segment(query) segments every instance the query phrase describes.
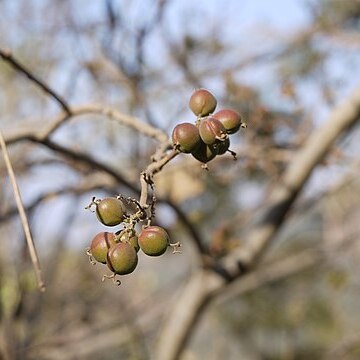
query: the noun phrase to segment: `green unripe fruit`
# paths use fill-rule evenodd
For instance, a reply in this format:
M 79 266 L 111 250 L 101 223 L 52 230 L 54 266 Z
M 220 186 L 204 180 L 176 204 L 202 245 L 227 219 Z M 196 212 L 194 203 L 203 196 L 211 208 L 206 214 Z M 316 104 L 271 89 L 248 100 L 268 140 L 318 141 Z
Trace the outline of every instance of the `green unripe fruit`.
M 199 147 L 196 151 L 192 152 L 193 157 L 199 161 L 205 164 L 215 158 L 218 153 L 218 151 L 214 145 L 206 145 L 206 144 L 202 142 Z
M 167 232 L 162 228 L 158 226 L 150 226 L 143 229 L 139 235 L 138 240 L 141 249 L 146 255 L 153 256 L 158 256 L 162 255 L 166 251 L 169 244 L 169 236 Z
M 110 270 L 116 274 L 121 275 L 125 275 L 130 273 L 134 271 L 137 265 L 138 261 L 137 253 L 132 245 L 126 242 L 120 242 L 110 248 L 107 255 L 107 264 Z
M 199 130 L 200 136 L 203 142 L 208 145 L 212 145 L 213 144 L 219 140 L 221 141 L 225 140 L 228 136 L 226 133 L 226 129 L 224 127 L 221 122 L 213 117 L 208 117 L 200 122 L 199 126 Z
M 189 102 L 189 106 L 192 111 L 196 116 L 203 117 L 208 115 L 214 111 L 217 105 L 217 101 L 213 94 L 209 91 L 205 89 L 199 89 L 195 91 L 194 92 L 191 97 Z
M 124 216 L 126 211 L 125 207 L 122 201 L 116 198 L 105 198 L 99 202 L 96 206 L 96 213 L 98 220 L 102 223 L 107 226 L 115 226 L 119 224 L 124 220 Z
M 198 128 L 194 124 L 188 123 L 182 123 L 175 126 L 172 135 L 172 139 L 175 146 L 182 152 L 186 153 L 190 153 L 196 149 L 199 145 L 201 141 Z
M 138 252 L 140 248 L 139 244 L 138 243 L 138 239 L 137 235 L 133 235 L 135 236 L 130 237 L 128 241 L 129 241 L 130 245 L 132 245 L 134 248 L 136 252 Z
M 121 235 L 120 240 L 122 242 L 127 242 L 134 247 L 135 251 L 138 252 L 140 248 L 138 242 L 138 238 L 135 232 L 130 233 L 126 232 L 125 233 Z
M 230 145 L 230 141 L 228 137 L 225 141 L 221 141 L 217 142 L 214 146 L 217 150 L 217 154 L 220 155 L 225 154 L 229 148 Z
M 240 115 L 236 111 L 229 109 L 223 109 L 214 114 L 213 117 L 219 120 L 222 124 L 226 130 L 227 134 L 232 134 L 238 131 L 242 123 Z
M 110 247 L 116 244 L 115 240 L 115 236 L 113 233 L 105 232 L 99 232 L 93 239 L 91 243 L 90 250 L 90 252 L 93 258 L 97 261 L 105 264 L 106 262 L 108 250 Z

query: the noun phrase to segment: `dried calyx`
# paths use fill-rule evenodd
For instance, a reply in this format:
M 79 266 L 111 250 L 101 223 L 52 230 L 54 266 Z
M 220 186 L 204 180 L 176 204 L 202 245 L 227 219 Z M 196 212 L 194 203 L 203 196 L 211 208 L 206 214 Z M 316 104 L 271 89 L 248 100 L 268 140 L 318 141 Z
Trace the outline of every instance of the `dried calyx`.
M 199 130 L 200 136 L 203 142 L 208 145 L 212 145 L 216 143 L 218 141 L 225 141 L 228 137 L 226 130 L 220 121 L 211 116 L 210 116 L 202 120 L 199 124 Z
M 223 109 L 214 114 L 213 113 L 213 117 L 221 122 L 225 129 L 228 134 L 233 134 L 237 132 L 240 128 L 242 124 L 241 117 L 239 113 L 231 109 Z

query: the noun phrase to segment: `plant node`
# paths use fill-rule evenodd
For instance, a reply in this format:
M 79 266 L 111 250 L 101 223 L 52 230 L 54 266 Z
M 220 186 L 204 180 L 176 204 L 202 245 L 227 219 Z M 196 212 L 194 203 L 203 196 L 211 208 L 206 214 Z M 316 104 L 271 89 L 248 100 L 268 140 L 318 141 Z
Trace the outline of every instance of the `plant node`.
M 177 243 L 170 243 L 169 246 L 173 248 L 173 254 L 178 253 L 182 253 L 182 251 L 178 249 L 183 246 L 182 245 L 180 242 L 175 242 Z
M 87 247 L 86 249 L 86 253 L 88 256 L 89 261 L 92 265 L 96 265 L 96 261 L 94 259 L 90 250 L 90 247 Z
M 227 151 L 233 156 L 233 160 L 236 161 L 237 160 L 237 156 L 236 152 L 233 151 L 229 149 Z
M 96 207 L 99 202 L 99 200 L 96 200 L 96 197 L 93 197 L 90 203 L 90 204 L 85 207 L 85 210 L 91 210 L 89 211 L 94 212 L 97 210 L 93 210 L 92 207 L 94 206 Z
M 106 278 L 107 279 L 112 279 L 113 283 L 117 286 L 121 285 L 121 281 L 118 279 L 116 279 L 116 274 L 114 273 L 110 275 L 104 274 L 102 277 L 102 282 L 104 282 Z

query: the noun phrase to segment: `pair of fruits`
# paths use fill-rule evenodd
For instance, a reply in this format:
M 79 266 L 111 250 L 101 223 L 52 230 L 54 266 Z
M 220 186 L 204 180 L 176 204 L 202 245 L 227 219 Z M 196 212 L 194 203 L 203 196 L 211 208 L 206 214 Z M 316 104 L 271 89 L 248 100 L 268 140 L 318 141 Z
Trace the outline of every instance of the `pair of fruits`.
M 121 231 L 119 234 L 107 232 L 99 232 L 93 239 L 88 253 L 92 258 L 101 263 L 106 264 L 114 274 L 125 275 L 134 271 L 138 263 L 138 259 L 137 252 L 141 249 L 146 255 L 153 256 L 159 256 L 165 253 L 170 243 L 168 234 L 162 227 L 156 226 L 148 226 L 143 228 L 141 232 L 137 235 L 134 229 Z M 120 199 L 114 198 L 106 198 L 96 203 L 96 214 L 100 222 L 108 226 L 115 226 L 121 223 L 126 217 L 126 212 L 124 204 Z
M 189 122 L 178 124 L 174 129 L 172 135 L 173 144 L 175 148 L 184 153 L 191 153 L 196 159 L 205 164 L 213 159 L 218 155 L 221 155 L 228 151 L 230 146 L 229 135 L 237 132 L 243 124 L 240 115 L 235 111 L 231 109 L 224 109 L 213 114 L 217 105 L 217 101 L 213 94 L 205 89 L 198 89 L 192 95 L 189 102 L 189 107 L 197 117 L 196 124 L 188 123 Z

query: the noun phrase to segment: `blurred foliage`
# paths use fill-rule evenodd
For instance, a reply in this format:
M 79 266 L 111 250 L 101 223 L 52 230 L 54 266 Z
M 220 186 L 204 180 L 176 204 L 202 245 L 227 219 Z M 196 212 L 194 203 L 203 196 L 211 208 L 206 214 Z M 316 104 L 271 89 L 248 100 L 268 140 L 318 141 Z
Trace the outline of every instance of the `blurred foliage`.
M 360 1 L 356 0 L 320 0 L 318 6 L 317 13 L 318 11 L 317 19 L 316 19 L 319 23 L 319 25 L 330 31 L 332 30 L 334 26 L 338 26 L 342 28 L 355 29 L 353 30 L 359 29 L 360 25 Z
M 160 201 L 156 221 L 168 229 L 173 239 L 183 241 L 183 256 L 167 254 L 161 259 L 142 258 L 140 267 L 117 288 L 109 282 L 101 283 L 101 275 L 107 272 L 106 266 L 90 266 L 84 251 L 94 234 L 103 230 L 91 213 L 82 211 L 92 197 L 120 193 L 130 196 L 132 192 L 104 172 L 36 145 L 22 143 L 11 146 L 11 156 L 31 222 L 48 287 L 45 294 L 37 293 L 32 271 L 3 162 L 0 162 L 2 201 L 0 205 L 0 358 L 7 359 L 148 359 L 157 341 L 157 333 L 189 272 L 198 265 L 190 234 L 168 203 L 179 205 L 214 257 L 222 257 L 244 242 L 243 230 L 256 216 L 268 194 L 296 152 L 336 102 L 340 102 L 359 79 L 354 70 L 359 66 L 359 28 L 360 2 L 356 0 L 330 0 L 298 2 L 308 23 L 298 28 L 287 25 L 288 32 L 262 20 L 261 4 L 251 25 L 245 23 L 247 12 L 234 11 L 231 6 L 240 7 L 235 0 L 229 8 L 221 0 L 205 6 L 205 2 L 157 1 L 133 0 L 126 2 L 107 0 L 102 2 L 1 0 L 0 5 L 0 46 L 9 47 L 20 61 L 65 97 L 72 106 L 88 103 L 103 103 L 140 118 L 169 132 L 177 122 L 194 120 L 186 104 L 194 87 L 207 87 L 219 98 L 219 107 L 232 107 L 241 113 L 249 128 L 234 139 L 233 150 L 239 154 L 237 163 L 229 155 L 210 162 L 210 172 L 203 171 L 194 159 L 182 155 L 155 178 Z M 358 182 L 333 190 L 331 186 L 345 174 L 357 175 L 355 154 L 358 149 L 358 129 L 353 129 L 352 136 L 339 144 L 320 167 L 267 259 L 274 261 L 307 248 L 322 245 L 329 254 L 329 261 L 305 272 L 265 286 L 219 305 L 213 305 L 203 320 L 183 357 L 191 359 L 331 359 L 332 354 L 340 354 L 337 359 L 355 359 L 359 357 L 360 337 L 349 337 L 360 332 L 359 303 L 359 246 L 347 247 L 334 253 L 331 243 L 359 234 Z M 118 171 L 131 183 L 138 187 L 138 174 L 148 162 L 155 148 L 154 142 L 102 117 L 85 116 L 67 123 L 54 134 L 54 141 L 74 151 L 83 152 Z M 1 128 L 7 134 L 48 125 L 59 111 L 56 104 L 25 78 L 0 61 L 0 108 Z M 95 179 L 101 184 L 82 192 Z

